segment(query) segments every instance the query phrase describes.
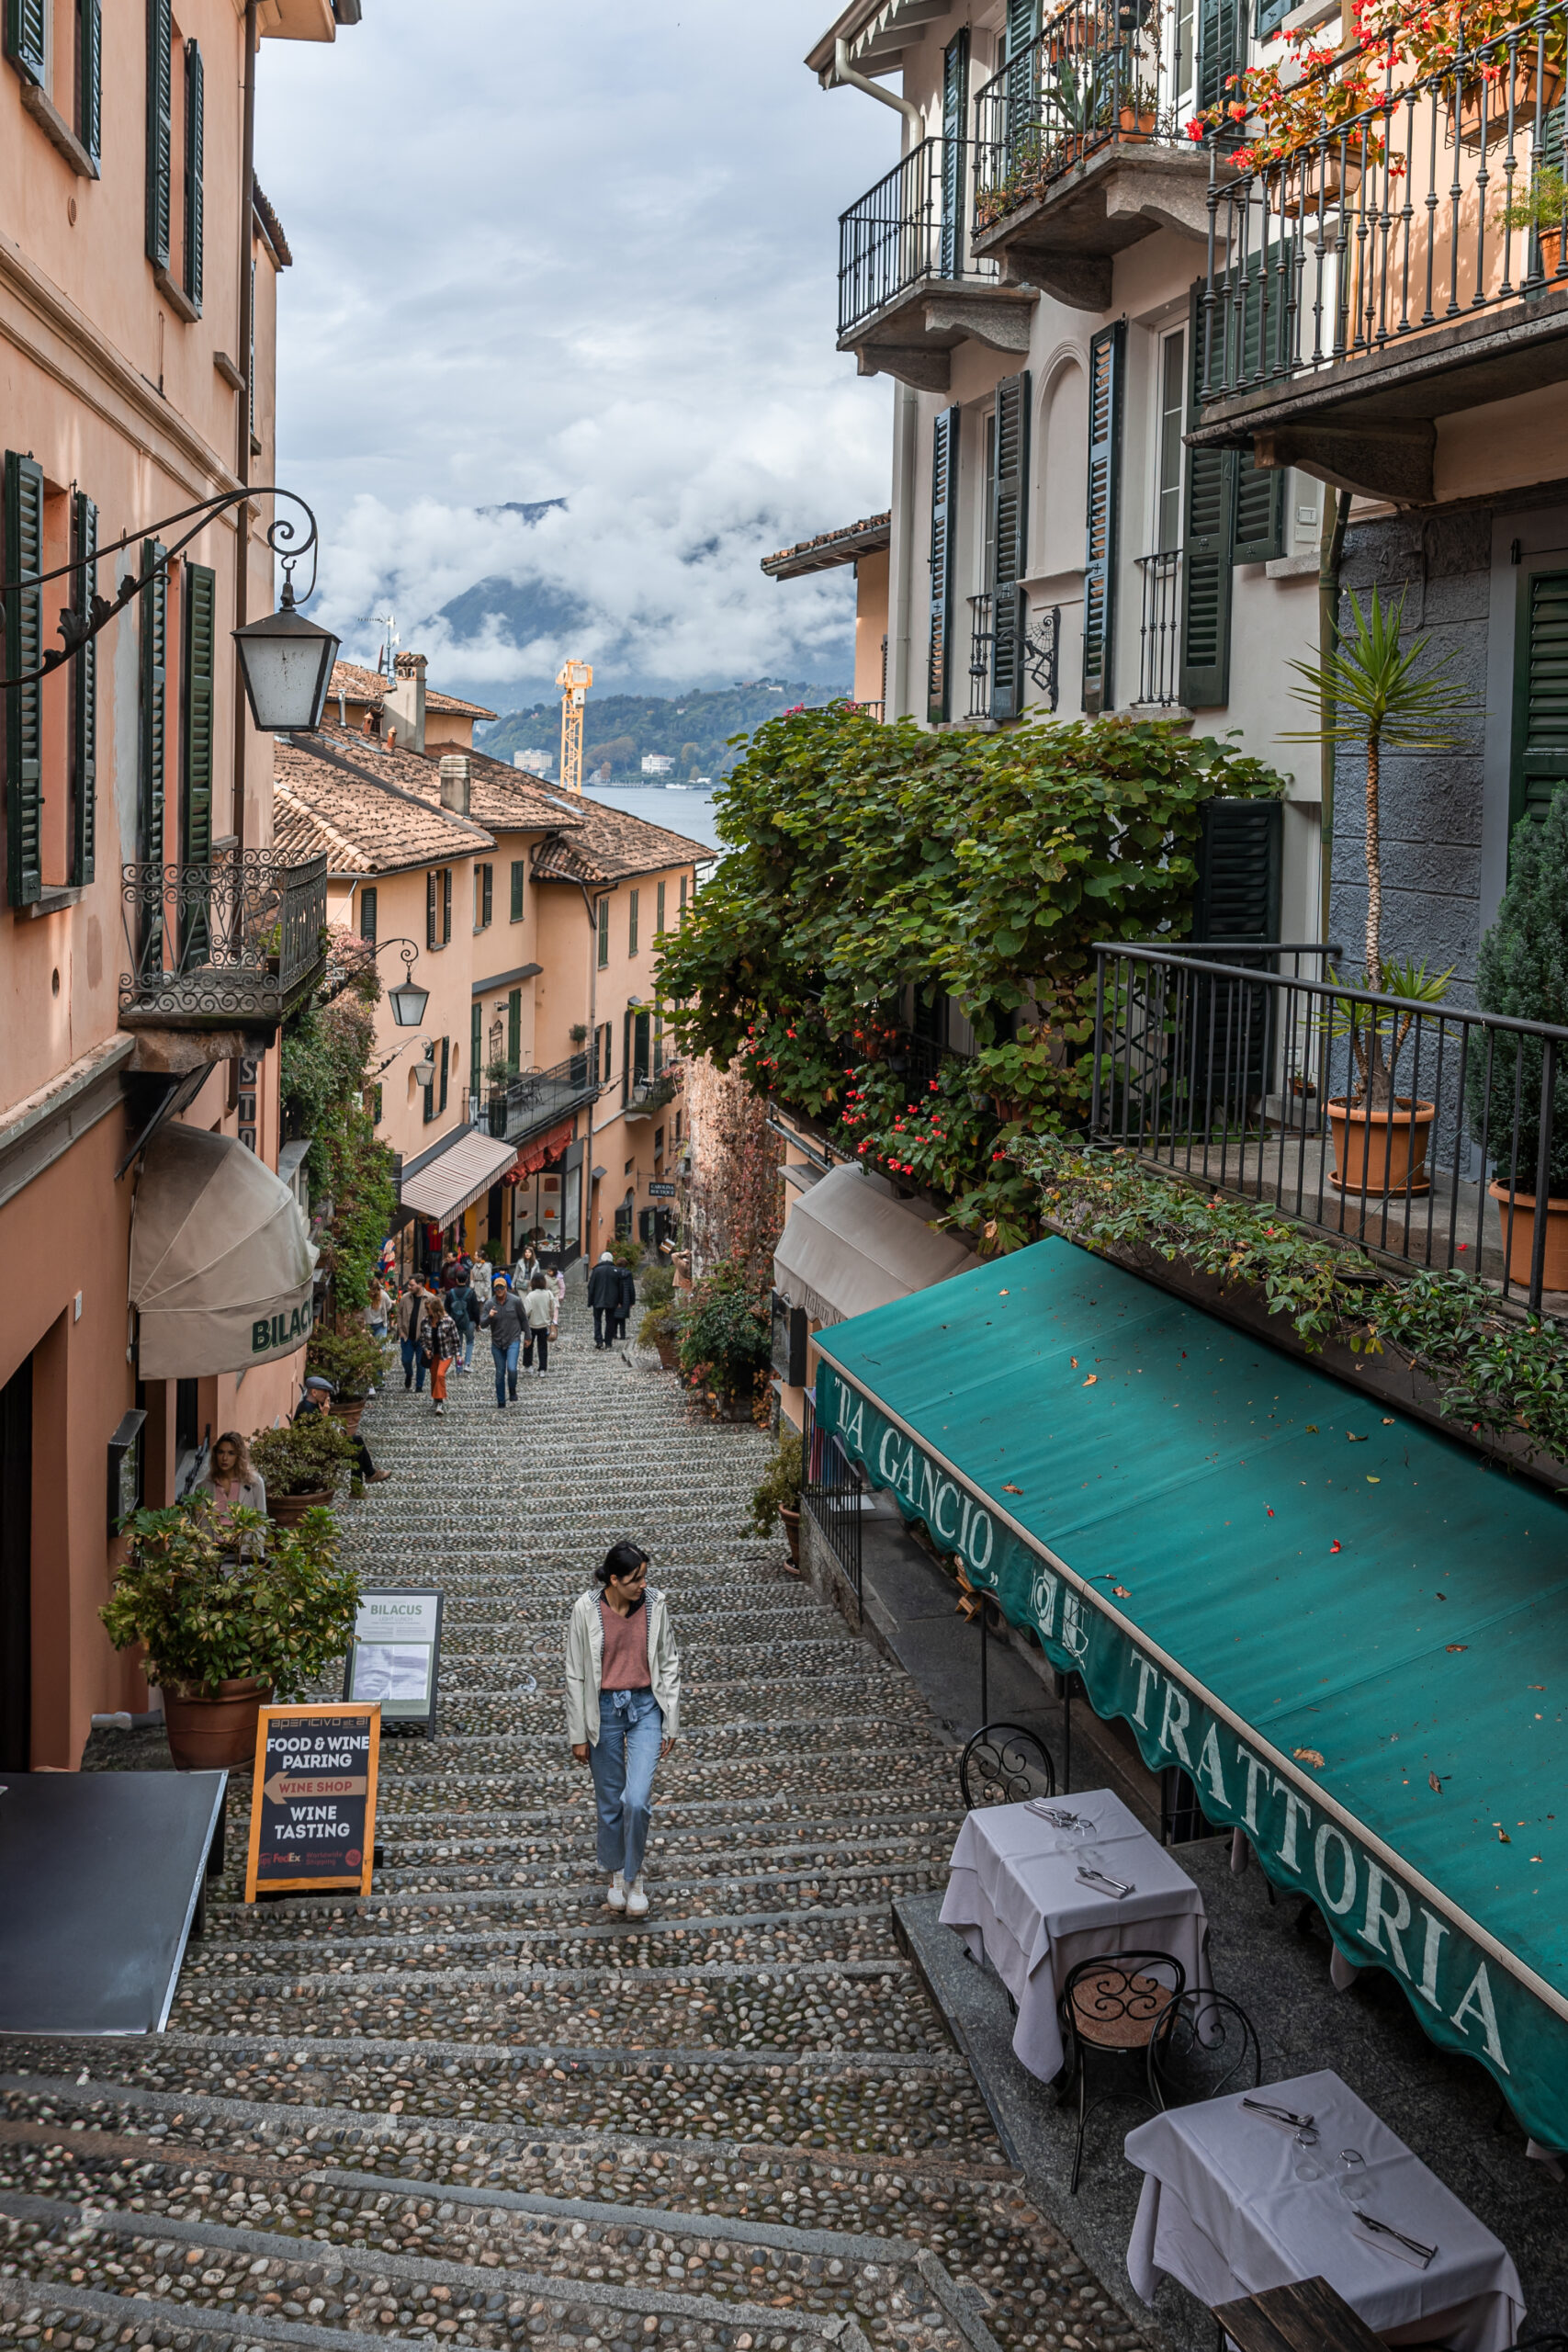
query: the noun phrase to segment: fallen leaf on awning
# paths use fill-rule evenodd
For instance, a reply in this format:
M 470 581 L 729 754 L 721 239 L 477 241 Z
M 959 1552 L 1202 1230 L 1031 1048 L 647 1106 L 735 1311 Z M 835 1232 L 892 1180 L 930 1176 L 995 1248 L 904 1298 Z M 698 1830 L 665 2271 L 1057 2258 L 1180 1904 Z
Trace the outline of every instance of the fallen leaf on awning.
M 1376 1484 L 1381 1482 L 1381 1477 L 1368 1473 L 1367 1479 L 1367 1483 Z
M 1370 1435 L 1361 1435 L 1347 1430 L 1346 1434 L 1348 1442 L 1370 1442 Z
M 1383 1417 L 1382 1421 L 1382 1426 L 1394 1426 L 1395 1422 L 1393 1417 Z
M 1325 1769 L 1325 1759 L 1322 1754 L 1315 1749 L 1297 1747 L 1292 1752 L 1295 1758 L 1317 1769 Z
M 1340 1541 L 1337 1539 L 1330 1543 L 1329 1550 L 1331 1555 L 1339 1553 L 1342 1548 Z
M 1013 1495 L 1021 1495 L 1023 1490 L 1016 1485 L 1010 1482 L 1004 1482 L 1003 1491 Z
M 1069 1361 L 1071 1368 L 1078 1368 L 1078 1360 L 1076 1356 L 1072 1356 Z
M 1275 1516 L 1275 1512 L 1271 1507 L 1267 1507 L 1267 1515 L 1271 1519 Z
M 1313 1434 L 1319 1433 L 1317 1425 L 1308 1423 L 1305 1427 L 1306 1433 Z
M 1082 1385 L 1086 1387 L 1089 1385 L 1097 1385 L 1098 1375 L 1090 1374 L 1086 1379 Z
M 1009 1289 L 1004 1288 L 998 1291 L 998 1296 L 1005 1297 L 1010 1295 Z
M 1499 1827 L 1497 1831 L 1498 1842 L 1506 1844 L 1511 1842 L 1511 1838 L 1506 1831 Z
M 1454 1654 L 1462 1653 L 1468 1648 L 1469 1645 L 1451 1643 L 1446 1645 L 1448 1652 Z
M 1442 1791 L 1442 1783 L 1436 1772 L 1429 1770 L 1428 1777 L 1428 1783 L 1433 1792 L 1441 1794 Z
M 1127 1598 L 1132 1597 L 1129 1589 L 1117 1585 L 1112 1587 L 1114 1595 L 1120 1598 Z

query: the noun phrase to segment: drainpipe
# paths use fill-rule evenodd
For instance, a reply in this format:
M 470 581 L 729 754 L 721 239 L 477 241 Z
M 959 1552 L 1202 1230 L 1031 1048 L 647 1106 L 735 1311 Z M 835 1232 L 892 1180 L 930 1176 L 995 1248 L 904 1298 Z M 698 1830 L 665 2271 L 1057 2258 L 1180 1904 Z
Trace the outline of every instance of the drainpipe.
M 1331 507 L 1325 484 L 1323 531 L 1320 546 L 1319 600 L 1319 668 L 1325 674 L 1338 649 L 1339 576 L 1344 542 L 1352 493 L 1340 489 Z M 1332 875 L 1336 744 L 1325 739 L 1320 747 L 1320 794 L 1321 825 L 1320 866 L 1321 937 L 1325 945 L 1330 937 L 1330 897 Z M 1325 685 L 1320 707 L 1320 726 L 1326 730 L 1333 723 L 1333 706 Z
M 840 36 L 835 42 L 835 60 L 825 86 L 849 86 L 858 90 L 900 113 L 910 129 L 910 144 L 918 144 L 924 136 L 924 118 L 920 107 L 911 100 L 883 87 L 878 82 L 860 73 L 851 64 L 847 40 Z
M 234 471 L 243 488 L 250 482 L 253 382 L 254 302 L 252 275 L 255 111 L 255 61 L 258 0 L 247 0 L 243 20 L 243 62 L 240 209 L 240 268 L 237 364 L 245 374 L 245 390 L 234 396 L 239 413 Z M 246 699 L 237 673 L 234 682 L 234 799 L 232 827 L 242 851 L 245 842 Z M 251 537 L 251 505 L 244 500 L 236 510 L 236 567 L 234 628 L 245 627 L 248 617 L 248 568 Z

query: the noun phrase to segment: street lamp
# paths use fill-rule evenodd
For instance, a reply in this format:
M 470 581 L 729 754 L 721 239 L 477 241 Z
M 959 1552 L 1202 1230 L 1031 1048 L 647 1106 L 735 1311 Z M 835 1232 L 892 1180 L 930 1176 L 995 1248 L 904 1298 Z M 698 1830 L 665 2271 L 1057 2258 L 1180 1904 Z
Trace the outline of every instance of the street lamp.
M 402 980 L 387 992 L 395 1024 L 406 1028 L 417 1028 L 423 1023 L 430 992 L 412 980 L 412 967 L 417 958 L 417 951 L 411 941 L 400 939 L 380 943 L 376 952 L 380 953 L 380 945 L 395 945 L 400 949 L 405 968 Z
M 285 577 L 279 611 L 232 631 L 252 716 L 259 731 L 274 734 L 314 730 L 320 723 L 340 641 L 335 635 L 305 618 L 296 608 L 291 580 Z

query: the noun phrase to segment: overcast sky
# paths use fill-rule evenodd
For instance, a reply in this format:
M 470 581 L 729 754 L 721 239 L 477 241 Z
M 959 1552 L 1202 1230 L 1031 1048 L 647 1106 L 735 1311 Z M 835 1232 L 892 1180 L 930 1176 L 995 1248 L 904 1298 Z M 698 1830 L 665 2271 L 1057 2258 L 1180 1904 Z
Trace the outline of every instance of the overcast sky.
M 443 646 L 417 624 L 481 576 L 528 576 L 587 598 L 601 654 L 619 635 L 642 670 L 676 678 L 842 673 L 853 585 L 847 571 L 784 585 L 761 578 L 758 555 L 889 503 L 890 388 L 834 351 L 837 213 L 896 160 L 898 119 L 855 91 L 821 92 L 800 60 L 831 17 L 831 0 L 364 0 L 364 21 L 328 47 L 264 41 L 259 74 L 258 175 L 284 221 L 296 261 L 281 281 L 278 475 L 318 506 L 326 548 L 317 614 L 364 651 L 378 633 L 359 618 L 395 604 L 403 642 L 431 650 L 443 678 L 494 685 L 538 672 L 540 650 Z M 482 507 L 560 496 L 570 506 L 532 530 Z

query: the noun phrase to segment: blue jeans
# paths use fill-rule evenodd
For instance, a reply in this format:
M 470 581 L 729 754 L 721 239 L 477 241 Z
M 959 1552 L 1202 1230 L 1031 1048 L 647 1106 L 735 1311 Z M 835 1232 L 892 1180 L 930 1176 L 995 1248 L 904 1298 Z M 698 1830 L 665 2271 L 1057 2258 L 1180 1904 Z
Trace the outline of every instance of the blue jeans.
M 415 1374 L 414 1385 L 416 1392 L 423 1390 L 426 1367 L 415 1339 L 402 1338 L 400 1342 L 401 1361 L 405 1377 L 405 1388 L 408 1385 L 411 1373 Z
M 506 1403 L 508 1387 L 513 1397 L 516 1398 L 518 1362 L 520 1340 L 515 1339 L 503 1350 L 492 1342 L 491 1351 L 495 1379 L 496 1400 L 499 1407 Z
M 597 1859 L 602 1871 L 620 1871 L 628 1886 L 641 1872 L 650 1825 L 652 1783 L 663 1736 L 663 1716 L 651 1690 L 600 1693 L 600 1736 L 589 1752 L 597 1805 Z

